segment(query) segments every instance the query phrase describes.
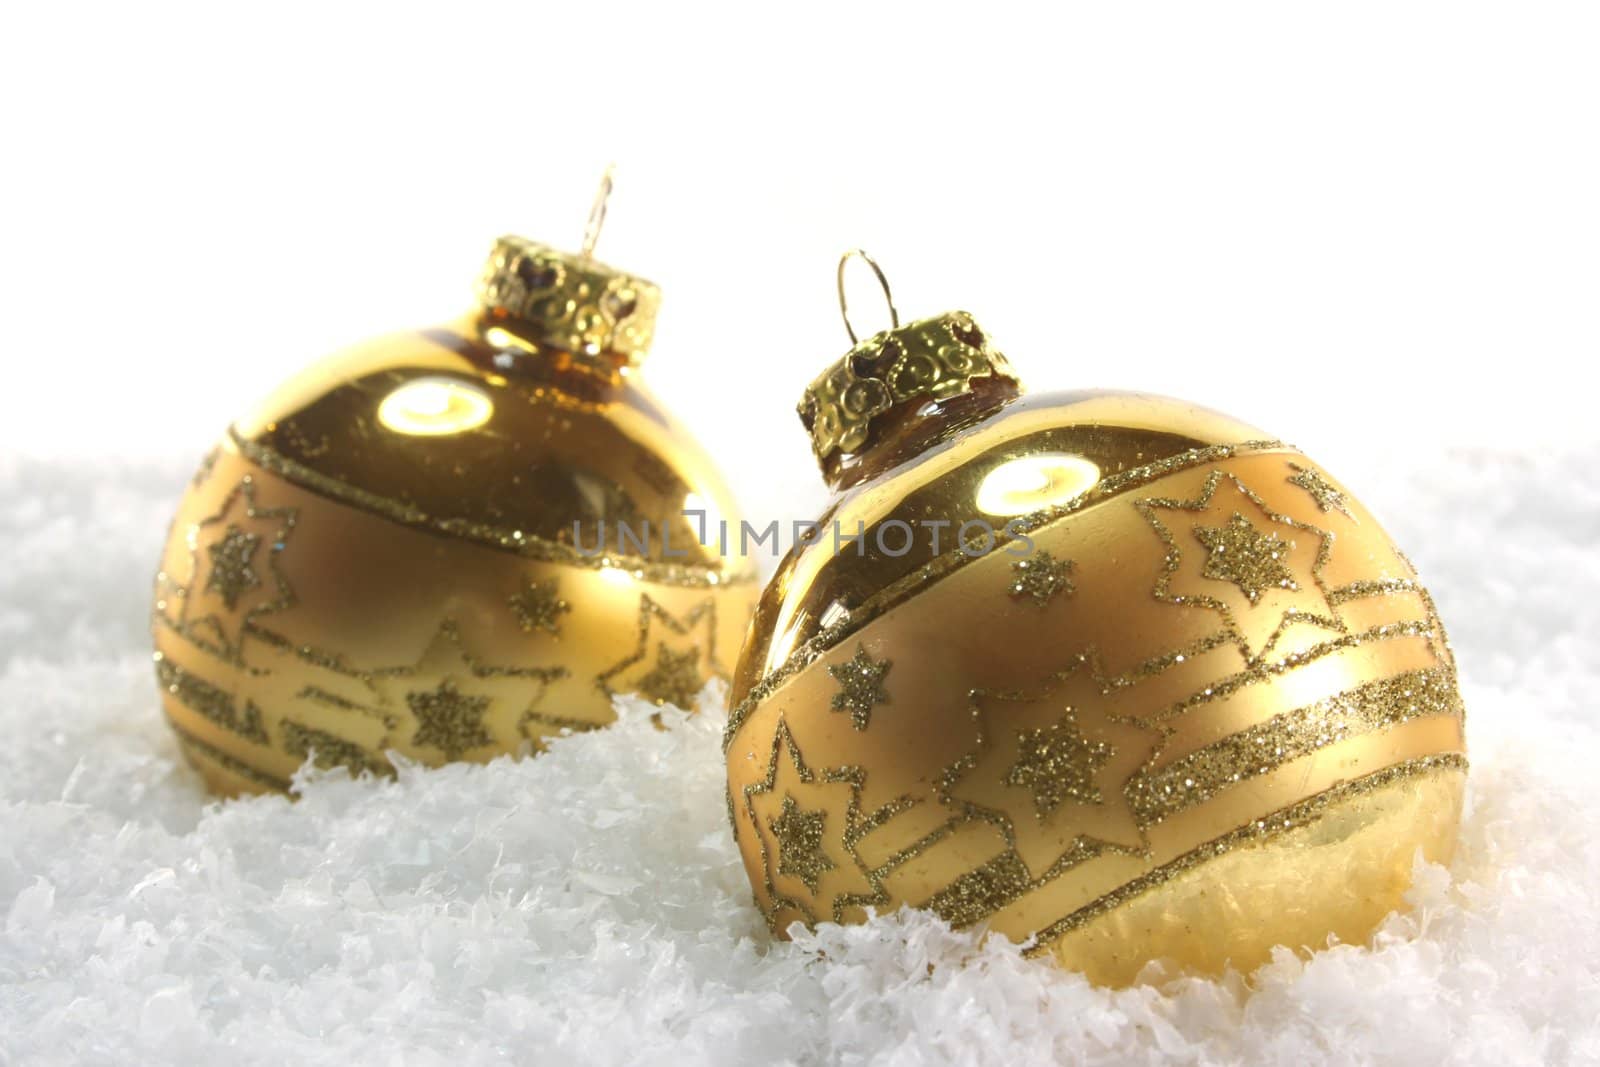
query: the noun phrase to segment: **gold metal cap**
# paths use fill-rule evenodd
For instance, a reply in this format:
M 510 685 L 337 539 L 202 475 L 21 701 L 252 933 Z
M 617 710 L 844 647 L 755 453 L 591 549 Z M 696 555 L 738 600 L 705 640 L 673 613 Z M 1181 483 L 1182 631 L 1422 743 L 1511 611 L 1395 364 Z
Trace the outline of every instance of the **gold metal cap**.
M 968 313 L 957 311 L 892 327 L 858 343 L 809 385 L 797 409 L 811 436 L 817 460 L 825 460 L 832 452 L 855 453 L 867 443 L 875 417 L 908 400 L 920 397 L 942 400 L 973 391 L 973 380 L 990 377 L 1018 381 L 1004 356 L 995 349 Z
M 619 363 L 636 366 L 650 347 L 661 291 L 651 282 L 616 270 L 584 254 L 569 254 L 511 234 L 496 241 L 478 286 L 480 302 L 493 314 L 510 320 L 507 325 L 533 344 L 553 348 L 583 359 L 604 356 L 620 357 Z

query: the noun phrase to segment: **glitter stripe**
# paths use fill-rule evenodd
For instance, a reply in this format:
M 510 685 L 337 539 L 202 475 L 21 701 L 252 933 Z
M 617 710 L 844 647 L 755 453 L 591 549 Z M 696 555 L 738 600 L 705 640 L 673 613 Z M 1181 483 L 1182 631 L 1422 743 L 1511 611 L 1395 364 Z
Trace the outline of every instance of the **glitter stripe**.
M 306 466 L 257 441 L 248 440 L 230 426 L 228 439 L 243 457 L 294 485 L 410 527 L 482 544 L 530 559 L 590 569 L 613 568 L 624 570 L 641 580 L 663 585 L 694 587 L 724 586 L 756 581 L 755 568 L 734 572 L 720 564 L 665 563 L 634 556 L 617 554 L 583 555 L 573 546 L 527 533 L 463 519 L 433 517 L 415 507 L 360 488 Z
M 1452 669 L 1430 668 L 1411 671 L 1369 683 L 1306 706 L 1283 713 L 1228 736 L 1161 769 L 1138 774 L 1126 785 L 1125 796 L 1142 828 L 1205 802 L 1229 786 L 1267 773 L 1323 747 L 1357 736 L 1385 729 L 1418 718 L 1461 714 L 1462 706 Z
M 545 735 L 534 737 L 528 731 L 529 724 L 537 724 L 557 731 L 567 729 L 578 733 L 596 731 L 610 724 L 577 718 L 558 716 L 530 711 L 525 711 L 517 725 L 523 736 L 542 745 Z
M 308 726 L 291 720 L 283 720 L 282 725 L 284 751 L 303 760 L 314 757 L 316 766 L 325 769 L 337 766 L 346 768 L 354 775 L 367 771 L 391 777 L 396 774 L 395 768 L 385 760 L 377 759 L 360 744 L 327 731 Z
M 1315 822 L 1326 809 L 1352 797 L 1376 791 L 1392 784 L 1440 770 L 1467 771 L 1467 757 L 1454 753 L 1413 758 L 1355 780 L 1348 781 L 1256 820 L 1250 822 L 1116 888 L 1039 931 L 1036 943 L 1023 951 L 1025 956 L 1049 955 L 1056 940 L 1100 916 L 1118 908 L 1138 896 L 1230 851 L 1236 846 L 1269 841 Z
M 1423 592 L 1420 583 L 1407 579 L 1373 579 L 1357 581 L 1345 586 L 1329 590 L 1326 598 L 1331 606 L 1365 598 L 1390 595 L 1400 592 Z
M 361 704 L 317 686 L 305 686 L 296 694 L 294 699 L 309 701 L 339 710 L 366 716 L 380 720 L 387 726 L 394 726 L 394 718 L 378 709 Z
M 288 780 L 265 773 L 241 761 L 192 733 L 168 714 L 168 722 L 180 739 L 180 743 L 190 750 L 190 755 L 198 754 L 210 760 L 229 772 L 245 779 L 279 792 L 289 792 L 292 783 Z
M 289 638 L 258 624 L 247 623 L 245 629 L 252 636 L 267 644 L 296 656 L 304 661 L 327 670 L 371 684 L 376 676 L 373 672 L 350 667 L 340 655 L 330 653 L 307 644 L 297 644 Z
M 1437 632 L 1433 623 L 1423 620 L 1412 620 L 1376 626 L 1364 631 L 1322 643 L 1269 664 L 1262 663 L 1209 685 L 1201 691 L 1175 703 L 1149 719 L 1153 722 L 1164 722 L 1205 703 L 1220 700 L 1252 684 L 1285 674 L 1309 663 L 1344 650 L 1360 647 L 1373 642 L 1419 637 L 1431 640 Z
M 1015 851 L 1007 851 L 988 863 L 962 875 L 929 900 L 926 907 L 957 928 L 966 926 L 985 918 L 1031 888 L 1027 866 Z
M 217 726 L 253 742 L 264 744 L 269 740 L 261 719 L 261 711 L 250 701 L 241 712 L 229 694 L 208 681 L 180 667 L 163 654 L 156 653 L 156 667 L 159 686 L 179 703 Z

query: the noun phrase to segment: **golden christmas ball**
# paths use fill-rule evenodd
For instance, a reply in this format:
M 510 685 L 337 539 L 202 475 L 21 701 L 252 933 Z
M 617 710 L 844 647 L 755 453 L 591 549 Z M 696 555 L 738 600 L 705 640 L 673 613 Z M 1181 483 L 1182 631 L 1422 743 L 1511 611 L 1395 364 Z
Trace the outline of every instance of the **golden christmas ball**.
M 753 566 L 699 542 L 705 524 L 733 516 L 731 497 L 709 459 L 641 383 L 637 367 L 651 340 L 659 291 L 643 279 L 519 238 L 506 236 L 493 249 L 474 310 L 447 325 L 385 337 L 336 356 L 294 378 L 231 428 L 202 464 L 178 510 L 158 573 L 152 619 L 156 666 L 165 712 L 188 757 L 219 794 L 285 789 L 305 760 L 387 774 L 389 748 L 428 765 L 516 752 L 564 729 L 588 730 L 613 720 L 612 696 L 630 692 L 689 708 L 704 682 L 730 668 L 758 590 Z
M 760 908 L 778 936 L 794 923 L 855 922 L 901 905 L 930 909 L 960 927 L 983 925 L 1108 985 L 1131 982 L 1147 962 L 1163 958 L 1202 972 L 1260 964 L 1277 944 L 1299 948 L 1360 941 L 1403 899 L 1416 853 L 1446 863 L 1454 846 L 1465 780 L 1463 713 L 1451 651 L 1433 602 L 1401 550 L 1339 480 L 1292 447 L 1238 421 L 1173 399 L 1101 392 L 1025 395 L 1009 365 L 969 314 L 952 313 L 890 329 L 855 346 L 809 387 L 799 408 L 833 497 L 814 536 L 788 554 L 763 595 L 735 673 L 726 741 L 730 818 Z

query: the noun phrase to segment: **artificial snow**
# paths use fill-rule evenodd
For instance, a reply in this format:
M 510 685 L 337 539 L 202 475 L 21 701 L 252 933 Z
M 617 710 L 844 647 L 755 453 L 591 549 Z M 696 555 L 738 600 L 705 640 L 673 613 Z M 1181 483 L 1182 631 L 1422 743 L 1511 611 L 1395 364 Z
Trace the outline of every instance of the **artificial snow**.
M 615 728 L 560 740 L 541 758 L 429 770 L 405 765 L 393 782 L 305 774 L 300 797 L 211 802 L 160 719 L 144 621 L 156 551 L 187 472 L 177 466 L 0 460 L 0 827 L 0 1063 L 692 1063 L 1441 1062 L 1498 1064 L 1600 1060 L 1600 774 L 1600 738 L 1590 716 L 1600 672 L 1600 478 L 1593 454 L 1542 459 L 1484 454 L 1435 457 L 1424 470 L 1345 470 L 1418 565 L 1453 633 L 1469 710 L 1472 786 L 1459 857 L 1449 869 L 1420 866 L 1410 912 L 1392 917 L 1367 945 L 1343 945 L 1213 981 L 1153 972 L 1137 987 L 1109 992 L 992 940 L 911 911 L 774 943 L 762 926 L 724 818 L 720 692 L 708 688 L 696 717 L 667 714 L 663 731 L 639 703 L 623 700 Z

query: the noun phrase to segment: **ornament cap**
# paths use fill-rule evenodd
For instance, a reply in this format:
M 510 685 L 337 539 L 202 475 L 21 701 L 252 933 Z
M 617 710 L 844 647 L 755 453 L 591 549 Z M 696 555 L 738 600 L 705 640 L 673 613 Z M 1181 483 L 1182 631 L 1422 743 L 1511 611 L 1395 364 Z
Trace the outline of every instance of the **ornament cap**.
M 572 254 L 511 234 L 496 240 L 478 285 L 479 301 L 492 318 L 534 345 L 572 355 L 576 362 L 608 373 L 640 363 L 651 343 L 661 292 L 655 284 L 603 264 L 586 253 Z
M 909 402 L 921 399 L 941 401 L 975 392 L 977 381 L 987 379 L 1020 384 L 1009 364 L 968 312 L 954 311 L 889 328 L 859 342 L 808 386 L 796 410 L 810 434 L 816 459 L 825 466 L 835 453 L 857 454 L 871 442 L 876 421 Z

